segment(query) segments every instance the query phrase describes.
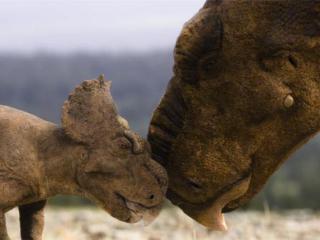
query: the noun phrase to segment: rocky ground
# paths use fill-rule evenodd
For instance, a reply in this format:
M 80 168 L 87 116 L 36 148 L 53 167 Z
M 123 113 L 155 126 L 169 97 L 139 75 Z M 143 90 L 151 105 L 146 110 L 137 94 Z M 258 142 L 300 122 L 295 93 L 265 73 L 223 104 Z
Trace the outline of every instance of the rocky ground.
M 130 225 L 122 223 L 112 218 L 102 211 L 94 209 L 74 209 L 48 208 L 46 212 L 46 217 L 45 240 L 133 240 L 227 240 L 280 240 L 284 239 L 293 240 L 315 240 L 320 239 L 320 213 L 315 213 L 308 211 L 294 211 L 282 213 L 236 212 L 227 215 L 227 220 L 230 230 L 226 233 L 220 233 L 212 232 L 203 228 L 194 222 L 179 210 L 175 209 L 167 209 L 163 211 L 158 219 L 148 227 L 144 227 L 142 224 Z M 12 210 L 7 216 L 9 232 L 13 240 L 18 239 L 18 214 L 16 210 Z

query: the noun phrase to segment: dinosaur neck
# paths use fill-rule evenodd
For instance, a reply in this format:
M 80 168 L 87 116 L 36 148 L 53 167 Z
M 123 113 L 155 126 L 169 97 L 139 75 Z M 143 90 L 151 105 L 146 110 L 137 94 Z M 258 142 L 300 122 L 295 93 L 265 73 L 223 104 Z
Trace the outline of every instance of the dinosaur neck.
M 83 195 L 83 194 L 77 182 L 77 170 L 83 156 L 86 156 L 87 151 L 86 151 L 85 147 L 80 144 L 76 143 L 66 136 L 61 128 L 54 127 L 48 132 L 46 137 L 45 135 L 40 143 L 40 158 L 43 164 L 42 169 L 43 176 L 42 177 L 43 183 L 40 183 L 45 198 L 57 195 Z

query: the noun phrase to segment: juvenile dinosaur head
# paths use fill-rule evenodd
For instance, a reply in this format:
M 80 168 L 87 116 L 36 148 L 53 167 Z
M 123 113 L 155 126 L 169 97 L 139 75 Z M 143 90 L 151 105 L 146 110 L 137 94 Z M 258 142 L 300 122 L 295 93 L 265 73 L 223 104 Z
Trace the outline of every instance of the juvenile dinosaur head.
M 167 178 L 165 170 L 157 163 L 151 159 L 149 146 L 146 141 L 137 134 L 130 130 L 127 121 L 118 115 L 117 111 L 110 92 L 110 82 L 106 82 L 101 78 L 98 80 L 93 80 L 85 81 L 70 94 L 69 98 L 64 104 L 62 112 L 62 125 L 65 132 L 71 139 L 82 144 L 87 148 L 88 152 L 79 165 L 77 171 L 77 180 L 81 188 L 83 188 L 86 196 L 102 207 L 114 217 L 122 221 L 133 223 L 143 219 L 146 222 L 150 222 L 158 215 L 167 187 Z
M 196 16 L 186 23 L 176 44 L 174 75 L 160 104 L 155 111 L 150 127 L 148 138 L 152 147 L 153 157 L 167 169 L 169 180 L 168 198 L 193 218 L 204 225 L 219 230 L 226 229 L 222 212 L 231 211 L 247 203 L 264 185 L 268 179 L 288 156 L 318 132 L 320 127 L 320 2 L 315 0 L 302 1 L 298 0 L 282 1 L 241 0 L 237 1 L 208 0 Z

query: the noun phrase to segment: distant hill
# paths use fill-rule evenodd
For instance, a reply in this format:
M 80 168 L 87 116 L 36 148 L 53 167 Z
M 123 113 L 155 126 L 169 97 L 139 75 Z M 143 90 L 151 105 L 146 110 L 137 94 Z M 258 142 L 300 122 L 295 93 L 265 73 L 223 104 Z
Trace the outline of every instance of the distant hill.
M 129 121 L 134 129 L 145 135 L 150 116 L 153 110 L 159 101 L 172 74 L 172 58 L 170 52 L 153 52 L 144 55 L 134 54 L 116 56 L 105 54 L 101 54 L 95 55 L 82 53 L 65 56 L 61 56 L 45 54 L 38 54 L 30 56 L 12 55 L 0 56 L 0 104 L 10 105 L 30 112 L 38 115 L 48 120 L 59 123 L 61 106 L 71 90 L 78 84 L 84 80 L 92 79 L 103 73 L 107 79 L 112 81 L 112 93 L 116 101 L 120 111 Z
M 122 115 L 128 119 L 133 129 L 144 135 L 146 134 L 149 121 L 153 110 L 157 105 L 172 74 L 172 56 L 170 51 L 159 51 L 142 54 L 129 54 L 117 56 L 105 53 L 101 54 L 80 53 L 69 55 L 54 55 L 42 53 L 30 56 L 18 55 L 0 55 L 0 104 L 9 105 L 35 114 L 45 119 L 59 123 L 61 106 L 71 90 L 83 80 L 96 78 L 100 74 L 104 73 L 107 79 L 112 80 L 112 93 Z M 291 158 L 271 180 L 267 185 L 265 191 L 258 196 L 251 206 L 261 207 L 264 201 L 268 202 L 272 208 L 307 208 L 320 209 L 320 139 L 316 138 Z

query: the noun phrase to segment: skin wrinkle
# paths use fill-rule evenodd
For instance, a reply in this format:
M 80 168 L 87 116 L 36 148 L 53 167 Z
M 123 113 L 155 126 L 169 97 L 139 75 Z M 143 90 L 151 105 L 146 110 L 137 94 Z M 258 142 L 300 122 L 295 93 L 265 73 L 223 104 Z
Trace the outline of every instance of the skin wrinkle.
M 242 196 L 230 200 L 226 206 L 221 206 L 225 212 L 233 210 L 248 203 L 263 187 L 269 178 L 288 157 L 320 130 L 320 61 L 319 40 L 320 2 L 315 0 L 301 1 L 296 0 L 288 1 L 277 0 L 273 1 L 246 0 L 232 1 L 216 1 L 208 0 L 205 5 L 191 20 L 186 23 L 177 41 L 175 52 L 174 74 L 162 99 L 151 120 L 148 138 L 150 142 L 155 159 L 167 169 L 170 178 L 168 197 L 173 203 L 179 205 L 188 215 L 206 226 L 219 226 L 217 219 L 207 219 L 210 214 L 200 211 L 203 202 L 210 202 L 208 209 L 217 210 L 222 189 L 245 176 L 249 171 L 252 175 L 249 187 L 245 189 L 246 184 L 242 184 Z M 186 105 L 179 119 L 180 126 L 176 127 L 176 114 L 172 110 L 178 101 L 173 97 L 178 91 Z M 203 190 L 195 192 L 190 190 L 191 186 L 186 184 L 195 178 Z M 175 135 L 170 134 L 163 136 L 162 131 L 166 133 L 173 131 Z M 173 113 L 167 118 L 167 112 Z
M 6 227 L 4 223 L 4 214 L 18 205 L 20 214 L 21 238 L 26 239 L 41 240 L 44 222 L 43 212 L 47 198 L 60 194 L 68 194 L 86 197 L 121 221 L 132 223 L 145 219 L 150 222 L 159 214 L 164 199 L 168 181 L 165 170 L 150 157 L 150 151 L 146 149 L 147 143 L 138 135 L 130 131 L 127 124 L 118 114 L 110 92 L 110 83 L 101 78 L 97 80 L 86 80 L 74 90 L 64 104 L 62 111 L 62 126 L 60 127 L 29 114 L 10 107 L 0 105 L 0 150 L 1 154 L 0 163 L 0 240 L 6 235 Z M 121 141 L 125 139 L 130 145 L 121 146 Z M 134 212 L 127 207 L 132 200 Z M 146 163 L 151 168 L 145 168 Z

